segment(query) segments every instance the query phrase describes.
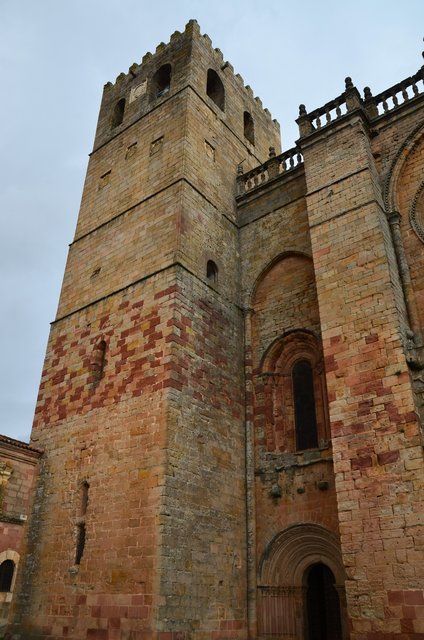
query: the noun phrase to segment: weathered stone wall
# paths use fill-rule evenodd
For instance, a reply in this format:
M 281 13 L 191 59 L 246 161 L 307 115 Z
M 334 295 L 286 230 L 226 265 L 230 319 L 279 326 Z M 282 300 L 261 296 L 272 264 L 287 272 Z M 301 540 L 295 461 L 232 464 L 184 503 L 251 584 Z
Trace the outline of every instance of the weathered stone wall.
M 212 636 L 216 638 L 246 637 L 245 559 L 246 555 L 244 398 L 242 380 L 243 366 L 242 317 L 240 310 L 226 298 L 225 281 L 209 287 L 181 268 L 178 275 L 178 292 L 175 297 L 175 338 L 177 345 L 173 355 L 174 380 L 168 407 L 168 464 L 164 492 L 164 514 L 161 518 L 162 552 L 160 579 L 161 605 L 159 609 L 158 624 L 161 631 L 177 631 L 198 637 Z
M 57 317 L 51 330 L 31 441 L 44 451 L 24 563 L 18 579 L 14 631 L 21 638 L 92 640 L 223 640 L 268 635 L 293 639 L 308 636 L 304 594 L 311 566 L 326 564 L 336 582 L 341 610 L 340 637 L 344 640 L 416 640 L 424 634 L 422 579 L 422 438 L 418 416 L 424 385 L 421 374 L 423 277 L 423 188 L 422 101 L 418 95 L 378 116 L 369 98 L 364 104 L 348 79 L 344 94 L 311 117 L 301 109 L 299 148 L 278 159 L 269 147 L 279 150 L 279 127 L 194 21 L 105 88 L 75 236 L 69 254 Z M 293 366 L 302 359 L 309 361 L 317 435 L 311 446 L 299 446 Z M 254 170 L 250 180 L 235 179 L 240 167 Z M 157 72 L 171 75 L 157 94 Z M 386 214 L 401 213 L 399 236 L 393 223 Z M 216 86 L 208 89 L 208 69 Z
M 383 196 L 370 150 L 369 138 L 360 119 L 352 114 L 349 120 L 342 120 L 329 131 L 313 134 L 302 143 L 308 192 L 307 200 L 325 356 L 340 528 L 344 563 L 349 576 L 346 585 L 353 638 L 375 638 L 382 634 L 411 634 L 404 637 L 419 637 L 421 622 L 408 622 L 404 611 L 389 609 L 393 591 L 400 591 L 408 597 L 421 599 L 422 578 L 418 560 L 421 555 L 417 533 L 420 520 L 419 510 L 422 472 L 422 445 L 405 353 L 405 312 L 395 256 L 383 204 Z
M 320 450 L 296 452 L 293 407 L 287 399 L 291 394 L 290 370 L 282 379 L 280 373 L 270 376 L 266 362 L 269 353 L 278 348 L 278 344 L 285 339 L 296 339 L 296 334 L 308 335 L 319 348 L 321 331 L 306 207 L 304 173 L 302 167 L 239 199 L 239 216 L 241 244 L 243 290 L 245 305 L 249 310 L 246 320 L 246 363 L 248 398 L 247 415 L 251 416 L 253 429 L 251 434 L 254 444 L 248 478 L 252 494 L 249 514 L 255 534 L 251 544 L 251 600 L 257 601 L 257 611 L 251 611 L 251 633 L 265 633 L 267 613 L 263 592 L 256 593 L 256 586 L 270 584 L 262 573 L 262 562 L 273 553 L 275 539 L 293 525 L 317 524 L 338 536 L 338 521 L 330 442 L 328 436 Z M 317 410 L 322 412 L 322 421 L 326 423 L 326 398 L 316 389 Z M 290 633 L 290 624 L 275 620 L 270 624 L 281 633 Z M 286 614 L 298 616 L 293 605 L 286 605 Z M 288 577 L 280 574 L 278 584 L 289 586 Z M 303 629 L 303 621 L 298 619 L 298 630 Z M 322 431 L 329 428 L 323 423 Z
M 119 637 L 137 629 L 150 629 L 157 605 L 156 580 L 160 542 L 157 522 L 160 512 L 164 478 L 166 443 L 166 397 L 172 376 L 169 366 L 172 338 L 172 311 L 170 303 L 175 277 L 170 271 L 157 276 L 69 316 L 53 325 L 49 342 L 32 436 L 32 440 L 44 449 L 43 490 L 36 505 L 37 532 L 31 540 L 33 564 L 27 565 L 22 588 L 24 634 L 59 637 Z M 93 369 L 93 355 L 100 340 L 106 341 L 104 368 L 100 378 Z M 80 563 L 76 563 L 78 527 L 83 521 L 86 532 L 85 546 Z M 87 513 L 81 512 L 81 492 L 83 483 L 89 483 Z

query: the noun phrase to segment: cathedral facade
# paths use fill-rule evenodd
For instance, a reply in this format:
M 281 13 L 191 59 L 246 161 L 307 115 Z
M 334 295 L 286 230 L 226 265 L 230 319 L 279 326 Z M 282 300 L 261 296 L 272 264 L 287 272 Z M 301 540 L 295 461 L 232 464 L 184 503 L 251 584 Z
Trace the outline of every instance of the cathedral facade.
M 10 633 L 19 638 L 86 640 L 243 640 L 250 638 L 296 640 L 417 640 L 424 637 L 423 415 L 424 411 L 424 124 L 423 69 L 375 97 L 367 87 L 362 96 L 348 77 L 342 94 L 310 113 L 301 104 L 297 147 L 280 153 L 279 125 L 194 21 L 105 87 L 75 235 L 70 248 L 56 320 L 52 324 L 30 445 L 42 452 L 33 509 L 14 590 Z

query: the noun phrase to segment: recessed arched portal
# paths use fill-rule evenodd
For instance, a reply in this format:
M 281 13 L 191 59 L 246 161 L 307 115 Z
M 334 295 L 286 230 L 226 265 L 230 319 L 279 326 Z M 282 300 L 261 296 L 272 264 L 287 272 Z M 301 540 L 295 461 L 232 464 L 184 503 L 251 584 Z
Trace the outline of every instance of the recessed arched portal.
M 277 638 L 287 640 L 347 640 L 349 636 L 346 623 L 346 608 L 344 584 L 345 576 L 338 537 L 322 526 L 310 523 L 293 525 L 277 534 L 268 544 L 259 563 L 257 604 L 258 608 L 258 636 L 264 638 Z M 318 611 L 313 603 L 320 595 L 324 586 L 327 591 L 327 601 L 325 613 Z M 319 633 L 311 627 L 316 624 L 317 619 L 319 624 Z

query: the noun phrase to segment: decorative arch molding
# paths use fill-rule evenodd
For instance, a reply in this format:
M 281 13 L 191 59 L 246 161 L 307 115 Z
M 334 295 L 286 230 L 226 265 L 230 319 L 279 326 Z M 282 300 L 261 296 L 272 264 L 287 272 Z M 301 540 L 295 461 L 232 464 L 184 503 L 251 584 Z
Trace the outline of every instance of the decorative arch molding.
M 296 524 L 277 534 L 270 540 L 260 560 L 258 571 L 258 586 L 283 587 L 303 587 L 305 575 L 307 568 L 318 563 L 323 563 L 333 572 L 337 585 L 343 585 L 346 578 L 341 555 L 339 540 L 335 534 L 319 525 L 312 524 Z
M 260 372 L 273 373 L 280 372 L 281 366 L 280 358 L 284 350 L 284 365 L 290 369 L 293 365 L 294 361 L 307 355 L 311 360 L 312 366 L 317 366 L 322 360 L 322 355 L 319 338 L 313 331 L 306 329 L 300 328 L 288 331 L 274 340 L 262 356 L 259 368 Z
M 292 257 L 296 257 L 303 258 L 307 261 L 312 264 L 313 263 L 312 256 L 304 252 L 296 251 L 286 251 L 276 255 L 262 270 L 257 277 L 252 286 L 249 297 L 249 306 L 253 307 L 255 298 L 259 287 L 269 272 L 280 262 L 287 258 Z
M 8 549 L 9 550 L 4 551 L 0 553 L 0 565 L 3 561 L 7 560 L 11 560 L 17 565 L 19 561 L 20 557 L 20 556 L 16 551 Z
M 400 174 L 413 149 L 419 144 L 424 133 L 424 123 L 419 123 L 407 137 L 403 144 L 399 148 L 391 164 L 389 171 L 385 180 L 383 193 L 386 212 L 389 213 L 400 210 L 399 209 L 396 197 L 396 188 Z

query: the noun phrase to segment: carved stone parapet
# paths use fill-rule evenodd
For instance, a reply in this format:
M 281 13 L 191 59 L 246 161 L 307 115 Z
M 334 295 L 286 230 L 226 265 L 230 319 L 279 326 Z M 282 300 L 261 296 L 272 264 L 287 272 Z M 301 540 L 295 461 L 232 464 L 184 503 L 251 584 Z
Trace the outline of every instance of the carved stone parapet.
M 299 134 L 301 138 L 306 136 L 310 134 L 315 130 L 306 111 L 305 105 L 301 104 L 299 107 L 299 116 L 296 121 L 298 125 L 299 129 Z
M 385 90 L 373 98 L 374 106 L 374 115 L 371 117 L 377 117 L 401 106 L 411 100 L 419 96 L 420 92 L 420 87 L 419 83 L 424 79 L 424 67 L 421 67 L 414 75 L 405 79 L 393 86 Z M 367 87 L 365 98 L 367 101 L 371 93 Z
M 271 146 L 269 159 L 263 164 L 245 173 L 240 175 L 240 170 L 238 167 L 237 186 L 237 195 L 240 196 L 247 192 L 249 192 L 258 187 L 263 185 L 282 174 L 295 169 L 303 163 L 303 158 L 299 147 L 295 147 L 286 151 L 279 155 L 275 155 L 275 150 Z
M 345 80 L 346 91 L 345 92 L 345 96 L 347 111 L 349 112 L 362 107 L 362 100 L 358 89 L 354 86 L 350 77 L 347 77 Z
M 276 178 L 279 174 L 279 168 L 280 162 L 278 158 L 274 156 L 274 157 L 270 158 L 270 159 L 267 164 L 268 175 L 268 179 Z
M 366 113 L 369 119 L 372 119 L 378 116 L 378 110 L 376 104 L 369 87 L 364 87 L 364 100 L 363 105 Z

